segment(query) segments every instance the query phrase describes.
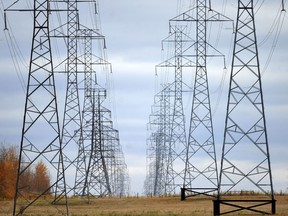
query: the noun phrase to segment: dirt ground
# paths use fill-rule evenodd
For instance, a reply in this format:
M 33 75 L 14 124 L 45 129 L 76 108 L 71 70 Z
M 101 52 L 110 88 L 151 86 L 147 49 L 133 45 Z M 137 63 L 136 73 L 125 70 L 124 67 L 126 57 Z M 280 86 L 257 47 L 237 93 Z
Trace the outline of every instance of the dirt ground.
M 93 199 L 89 205 L 83 200 L 73 198 L 75 199 L 69 199 L 69 212 L 71 216 L 85 215 L 114 216 L 139 216 L 141 215 L 148 216 L 213 216 L 213 203 L 212 199 L 202 198 L 190 198 L 181 202 L 179 197 L 140 197 L 139 198 L 133 197 L 129 198 L 109 198 Z M 61 215 L 65 210 L 65 205 L 50 205 L 47 201 L 41 200 L 27 208 L 23 215 Z M 288 216 L 288 195 L 276 196 L 276 215 L 283 216 Z M 0 201 L 0 216 L 8 215 L 12 215 L 13 209 L 13 201 Z M 240 211 L 242 212 L 232 213 L 227 215 L 262 215 L 258 213 Z M 272 205 L 266 205 L 263 210 L 270 211 Z M 221 205 L 221 212 L 227 210 L 227 207 Z

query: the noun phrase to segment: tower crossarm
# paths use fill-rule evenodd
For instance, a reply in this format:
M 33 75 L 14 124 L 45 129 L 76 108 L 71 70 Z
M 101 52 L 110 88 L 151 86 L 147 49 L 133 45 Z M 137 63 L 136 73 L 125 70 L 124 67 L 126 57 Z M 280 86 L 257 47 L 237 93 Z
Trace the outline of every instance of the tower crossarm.
M 210 8 L 206 7 L 206 4 L 205 6 L 206 10 L 210 12 L 206 13 L 206 16 L 199 19 L 199 17 L 195 17 L 195 13 L 197 16 L 197 7 L 195 7 L 184 12 L 180 14 L 169 20 L 170 25 L 174 22 L 197 22 L 202 21 L 207 22 L 211 21 L 212 22 L 232 22 L 233 24 L 233 20 L 226 16 Z

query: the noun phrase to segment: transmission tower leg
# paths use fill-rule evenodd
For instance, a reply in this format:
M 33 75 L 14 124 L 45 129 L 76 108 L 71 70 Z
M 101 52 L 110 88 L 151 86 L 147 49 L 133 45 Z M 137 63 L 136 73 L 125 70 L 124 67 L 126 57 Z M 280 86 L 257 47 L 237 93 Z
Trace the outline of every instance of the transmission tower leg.
M 276 210 L 276 202 L 274 198 L 270 160 L 265 118 L 262 87 L 258 56 L 258 52 L 255 28 L 254 11 L 253 0 L 239 0 L 237 18 L 235 38 L 228 98 L 228 102 L 223 143 L 219 184 L 219 194 L 218 198 L 214 203 L 214 215 L 218 215 L 245 210 L 263 214 L 275 214 Z M 220 205 L 230 206 L 230 210 L 220 213 Z M 263 206 L 271 205 L 271 211 L 267 211 Z M 258 196 L 253 196 L 256 192 Z M 237 194 L 232 197 L 231 194 Z M 241 195 L 245 196 L 239 199 Z
M 59 121 L 53 68 L 49 32 L 48 19 L 49 13 L 47 0 L 34 0 L 34 28 L 31 52 L 25 107 L 21 140 L 18 171 L 15 196 L 14 201 L 14 206 L 13 215 L 22 215 L 31 205 L 36 203 L 38 199 L 45 199 L 51 202 L 54 193 L 57 200 L 60 197 L 65 199 L 65 205 L 54 209 L 61 212 L 61 214 L 68 215 L 68 210 L 65 178 L 63 165 L 62 150 L 60 139 Z M 35 167 L 43 162 L 52 179 L 34 179 Z

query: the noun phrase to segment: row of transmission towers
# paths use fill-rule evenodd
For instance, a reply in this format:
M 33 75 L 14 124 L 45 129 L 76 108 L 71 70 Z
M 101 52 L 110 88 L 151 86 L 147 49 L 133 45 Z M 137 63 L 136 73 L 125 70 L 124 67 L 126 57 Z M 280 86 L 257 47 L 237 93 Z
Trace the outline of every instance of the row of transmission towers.
M 148 169 L 147 178 L 145 184 L 146 193 L 156 195 L 177 195 L 182 187 L 184 194 L 208 194 L 217 191 L 218 183 L 218 173 L 216 161 L 215 145 L 212 120 L 212 116 L 207 71 L 207 58 L 224 57 L 224 55 L 207 42 L 208 23 L 232 21 L 230 19 L 208 7 L 205 0 L 196 1 L 196 6 L 186 11 L 169 20 L 169 36 L 163 41 L 173 45 L 167 49 L 172 51 L 172 57 L 169 56 L 164 62 L 156 66 L 157 72 L 159 67 L 167 69 L 172 68 L 173 78 L 172 82 L 163 84 L 161 90 L 155 97 L 149 124 L 150 125 L 151 135 L 148 139 Z M 192 103 L 191 109 L 184 111 L 184 104 Z M 192 80 L 192 73 L 195 68 L 194 86 L 191 86 Z M 191 35 L 192 27 L 196 29 L 194 37 Z M 199 158 L 203 159 L 204 163 L 199 160 Z
M 31 11 L 33 15 L 33 29 L 32 44 L 26 95 L 26 99 L 20 148 L 19 160 L 13 216 L 23 214 L 31 205 L 42 199 L 54 205 L 55 210 L 65 215 L 69 215 L 69 205 L 67 196 L 79 196 L 89 203 L 92 197 L 115 196 L 123 196 L 127 194 L 129 189 L 129 182 L 128 171 L 120 143 L 118 130 L 114 128 L 108 97 L 109 92 L 107 88 L 111 71 L 111 65 L 106 59 L 106 48 L 105 37 L 101 34 L 99 14 L 99 6 L 97 1 L 59 0 L 34 0 L 33 8 L 25 9 L 15 9 L 18 1 L 14 3 L 5 10 L 5 24 L 8 11 Z M 44 163 L 50 176 L 50 184 L 42 187 L 32 187 L 31 182 L 27 179 L 28 173 L 33 171 L 40 161 Z M 97 23 L 88 28 L 82 24 L 80 17 L 89 14 L 93 11 L 92 19 L 89 23 Z M 57 97 L 60 93 L 60 84 L 65 74 L 65 94 L 64 105 Z M 55 58 L 55 53 L 59 52 L 61 46 L 66 53 L 66 57 Z M 51 30 L 51 25 L 56 19 L 59 26 Z M 59 110 L 60 107 L 64 109 L 63 115 Z
M 233 54 L 229 85 L 227 111 L 226 116 L 220 170 L 217 167 L 214 134 L 207 71 L 208 58 L 219 56 L 224 56 L 208 43 L 209 23 L 232 21 L 232 20 L 211 9 L 211 1 L 203 0 L 195 0 L 195 7 L 175 17 L 169 21 L 169 36 L 164 41 L 171 43 L 172 57 L 170 56 L 162 63 L 156 66 L 156 71 L 160 67 L 165 67 L 164 76 L 168 78 L 169 68 L 172 68 L 173 80 L 168 83 L 167 79 L 161 86 L 160 92 L 155 95 L 149 120 L 150 135 L 147 140 L 147 173 L 144 185 L 145 193 L 152 196 L 181 194 L 181 200 L 194 196 L 210 196 L 214 198 L 214 215 L 220 215 L 245 210 L 251 211 L 263 214 L 275 214 L 276 210 L 272 180 L 269 150 L 267 136 L 257 42 L 255 27 L 254 6 L 253 0 L 238 0 L 238 5 Z M 192 101 L 190 113 L 185 113 L 183 104 L 187 104 L 187 94 L 191 96 Z M 239 192 L 244 190 L 249 194 L 258 194 L 238 199 Z M 182 80 L 191 80 L 192 74 L 196 76 L 192 88 Z M 263 210 L 264 205 L 271 205 L 271 211 Z M 196 36 L 191 36 L 191 30 L 195 27 Z M 221 204 L 226 206 L 225 212 L 220 208 Z M 188 68 L 188 77 L 184 75 Z M 195 42 L 190 39 L 195 38 Z

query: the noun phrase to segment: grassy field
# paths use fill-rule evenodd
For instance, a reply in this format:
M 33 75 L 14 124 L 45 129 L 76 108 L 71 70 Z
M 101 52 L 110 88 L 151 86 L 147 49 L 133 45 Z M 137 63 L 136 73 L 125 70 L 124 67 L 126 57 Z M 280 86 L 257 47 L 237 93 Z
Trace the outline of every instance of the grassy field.
M 191 198 L 184 201 L 180 201 L 179 197 L 152 197 L 154 198 L 140 197 L 138 198 L 134 197 L 132 198 L 105 198 L 92 200 L 91 204 L 88 204 L 82 200 L 74 199 L 69 199 L 69 211 L 71 216 L 85 215 L 114 216 L 138 216 L 142 215 L 147 216 L 213 216 L 213 203 L 211 199 Z M 61 211 L 63 211 L 65 206 L 57 205 L 50 205 L 44 200 L 39 201 L 27 209 L 23 215 L 61 215 Z M 288 216 L 288 195 L 284 196 L 276 196 L 277 202 L 276 206 L 277 210 L 277 215 L 282 216 Z M 0 201 L 0 216 L 8 215 L 12 215 L 13 203 L 12 201 Z M 227 215 L 262 215 L 260 214 L 255 214 L 242 211 Z M 225 211 L 225 208 L 220 207 Z M 266 207 L 269 209 L 270 205 Z

